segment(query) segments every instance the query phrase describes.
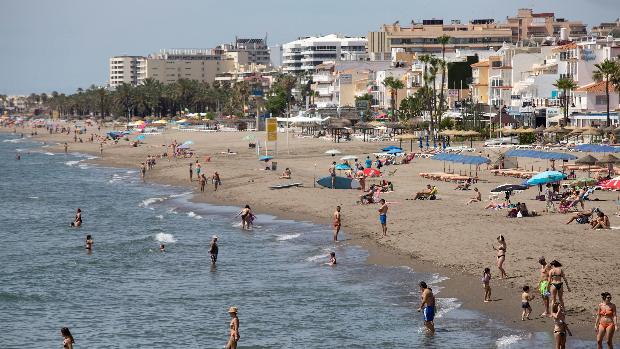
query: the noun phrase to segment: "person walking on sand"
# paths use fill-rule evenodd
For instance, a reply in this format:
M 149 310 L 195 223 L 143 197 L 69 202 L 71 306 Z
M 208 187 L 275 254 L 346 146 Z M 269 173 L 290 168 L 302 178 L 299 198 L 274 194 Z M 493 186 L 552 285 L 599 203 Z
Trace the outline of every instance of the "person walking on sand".
M 100 155 L 103 155 L 103 143 L 104 142 L 100 143 Z
M 201 174 L 203 175 L 198 176 L 199 181 L 200 191 L 203 192 L 205 191 L 205 187 L 207 180 L 205 174 Z
M 61 327 L 61 334 L 63 338 L 63 349 L 73 349 L 73 345 L 75 342 L 73 337 L 70 331 L 67 327 L 63 327 L 62 329 Z
M 387 236 L 387 215 L 388 207 L 386 201 L 382 198 L 379 202 L 381 206 L 378 210 L 379 214 L 379 219 L 382 229 L 382 235 L 383 237 Z
M 608 349 L 613 349 L 613 336 L 618 327 L 616 306 L 611 301 L 612 297 L 609 292 L 601 292 L 602 302 L 598 305 L 597 312 L 597 316 L 595 324 L 595 331 L 597 335 L 597 349 L 603 349 L 603 341 L 605 338 Z
M 221 185 L 221 181 L 219 173 L 216 171 L 213 176 L 212 179 L 212 181 L 214 185 L 214 191 L 217 191 L 219 185 L 220 187 Z
M 505 262 L 507 247 L 505 239 L 503 235 L 500 235 L 497 237 L 498 245 L 496 248 L 493 244 L 493 248 L 497 253 L 496 258 L 497 256 L 497 266 L 500 272 L 500 278 L 505 279 L 503 278 L 507 278 L 507 275 L 503 266 L 504 262 Z
M 237 307 L 230 307 L 228 312 L 231 317 L 230 326 L 230 332 L 229 339 L 224 349 L 237 349 L 237 344 L 240 338 L 239 329 L 239 319 L 237 315 L 238 311 Z
M 555 349 L 566 349 L 567 332 L 571 337 L 572 335 L 565 318 L 565 311 L 564 306 L 558 303 L 554 303 L 552 307 L 552 312 L 551 316 L 554 321 L 554 329 Z
M 333 226 L 334 230 L 333 235 L 333 241 L 336 242 L 338 241 L 338 236 L 341 226 L 341 207 L 337 206 L 335 211 L 333 215 Z
M 484 293 L 484 302 L 490 302 L 491 300 L 491 286 L 490 288 L 491 273 L 490 268 L 485 268 L 483 272 L 483 275 L 481 280 L 483 285 Z
M 423 310 L 424 321 L 424 325 L 428 334 L 434 334 L 435 332 L 434 322 L 435 310 L 435 298 L 431 289 L 427 285 L 424 281 L 420 281 L 419 285 L 421 292 L 421 303 L 417 311 L 419 312 Z
M 331 188 L 334 189 L 335 189 L 336 175 L 336 162 L 332 162 L 332 164 L 329 168 L 329 170 L 328 170 L 331 177 Z
M 212 264 L 212 265 L 216 265 L 219 250 L 218 243 L 217 245 L 218 238 L 217 236 L 213 236 L 212 241 L 210 245 L 209 252 Z
M 544 308 L 544 312 L 540 315 L 543 317 L 549 316 L 550 312 L 549 307 L 550 307 L 549 300 L 549 296 L 551 295 L 549 291 L 549 280 L 548 282 L 549 271 L 551 267 L 546 261 L 544 256 L 541 256 L 538 261 L 541 266 L 540 273 L 540 278 L 539 282 L 538 289 L 540 293 Z
M 563 290 L 563 285 L 566 284 L 566 288 L 569 293 L 571 291 L 564 273 L 562 269 L 562 265 L 558 260 L 554 260 L 550 263 L 551 267 L 549 271 L 548 281 L 550 285 L 551 296 L 554 304 L 558 298 L 560 304 L 564 309 Z
M 530 294 L 530 287 L 526 285 L 522 289 L 523 291 L 521 296 L 522 320 L 523 321 L 527 320 L 531 320 L 530 315 L 532 311 L 532 310 L 531 306 L 529 302 L 534 299 L 534 295 Z
M 191 183 L 193 180 L 193 163 L 190 162 L 189 165 L 189 179 Z

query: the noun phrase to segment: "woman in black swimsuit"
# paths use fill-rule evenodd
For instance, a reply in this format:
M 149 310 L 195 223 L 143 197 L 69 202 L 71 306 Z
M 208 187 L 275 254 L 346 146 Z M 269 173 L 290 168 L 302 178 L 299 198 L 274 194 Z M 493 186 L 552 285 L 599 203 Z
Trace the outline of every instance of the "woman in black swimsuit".
M 61 334 L 63 337 L 63 348 L 66 349 L 73 349 L 74 340 L 72 335 L 70 331 L 67 327 L 63 327 L 62 329 L 61 327 Z
M 494 245 L 493 248 L 496 252 L 497 250 L 497 266 L 500 272 L 500 278 L 507 278 L 507 275 L 503 266 L 504 260 L 505 262 L 506 250 L 507 246 L 503 235 L 501 235 L 497 237 L 498 245 L 497 249 Z
M 566 278 L 562 269 L 561 270 L 562 265 L 559 261 L 554 260 L 550 263 L 551 267 L 549 273 L 548 280 L 553 303 L 556 303 L 556 296 L 559 301 L 560 306 L 564 309 L 563 294 L 563 285 L 566 284 L 567 291 L 571 291 Z
M 76 215 L 74 221 L 71 225 L 75 227 L 80 227 L 82 223 L 81 210 L 80 208 L 77 208 Z
M 566 349 L 566 344 L 567 334 L 572 335 L 568 326 L 565 319 L 565 314 L 564 307 L 558 303 L 554 303 L 552 307 L 552 312 L 551 316 L 554 321 L 554 329 L 555 349 Z

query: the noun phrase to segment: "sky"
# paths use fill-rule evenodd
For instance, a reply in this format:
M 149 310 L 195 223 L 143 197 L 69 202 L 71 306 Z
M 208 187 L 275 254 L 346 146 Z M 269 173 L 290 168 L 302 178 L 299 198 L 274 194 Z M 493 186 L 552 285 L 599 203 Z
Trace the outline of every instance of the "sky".
M 206 48 L 233 41 L 235 36 L 246 37 L 268 37 L 268 44 L 273 46 L 305 36 L 335 33 L 366 36 L 368 32 L 378 30 L 381 25 L 399 20 L 402 24 L 434 18 L 469 20 L 476 18 L 494 18 L 499 21 L 516 14 L 518 8 L 532 8 L 537 12 L 555 12 L 556 16 L 583 21 L 590 27 L 604 21 L 612 21 L 620 16 L 618 0 L 405 0 L 315 0 L 309 1 L 287 0 L 238 1 L 192 0 L 0 0 L 0 94 L 24 94 L 57 91 L 71 94 L 79 87 L 86 88 L 92 84 L 105 85 L 108 75 L 108 60 L 110 56 L 125 54 L 147 55 L 163 48 Z

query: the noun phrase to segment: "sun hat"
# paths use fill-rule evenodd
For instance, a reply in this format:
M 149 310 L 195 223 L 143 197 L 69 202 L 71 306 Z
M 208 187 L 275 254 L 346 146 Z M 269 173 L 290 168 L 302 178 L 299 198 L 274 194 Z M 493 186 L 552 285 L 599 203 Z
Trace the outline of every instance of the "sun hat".
M 235 315 L 238 311 L 237 307 L 230 307 L 228 311 L 228 313 L 235 313 Z
M 218 239 L 218 236 L 217 235 L 213 235 L 212 238 L 213 239 Z

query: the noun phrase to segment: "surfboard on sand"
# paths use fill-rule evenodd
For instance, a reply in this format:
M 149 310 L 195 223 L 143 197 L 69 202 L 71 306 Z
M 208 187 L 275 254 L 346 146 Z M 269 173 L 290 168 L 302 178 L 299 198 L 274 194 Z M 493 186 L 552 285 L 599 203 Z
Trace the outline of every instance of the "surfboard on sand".
M 335 176 L 335 182 L 334 189 L 356 189 L 360 188 L 359 180 L 345 177 Z M 332 184 L 331 176 L 327 176 L 321 178 L 317 180 L 317 184 L 327 188 L 331 188 Z
M 272 189 L 281 189 L 285 188 L 298 187 L 302 186 L 302 183 L 297 183 L 289 183 L 277 185 L 273 185 L 269 187 Z

